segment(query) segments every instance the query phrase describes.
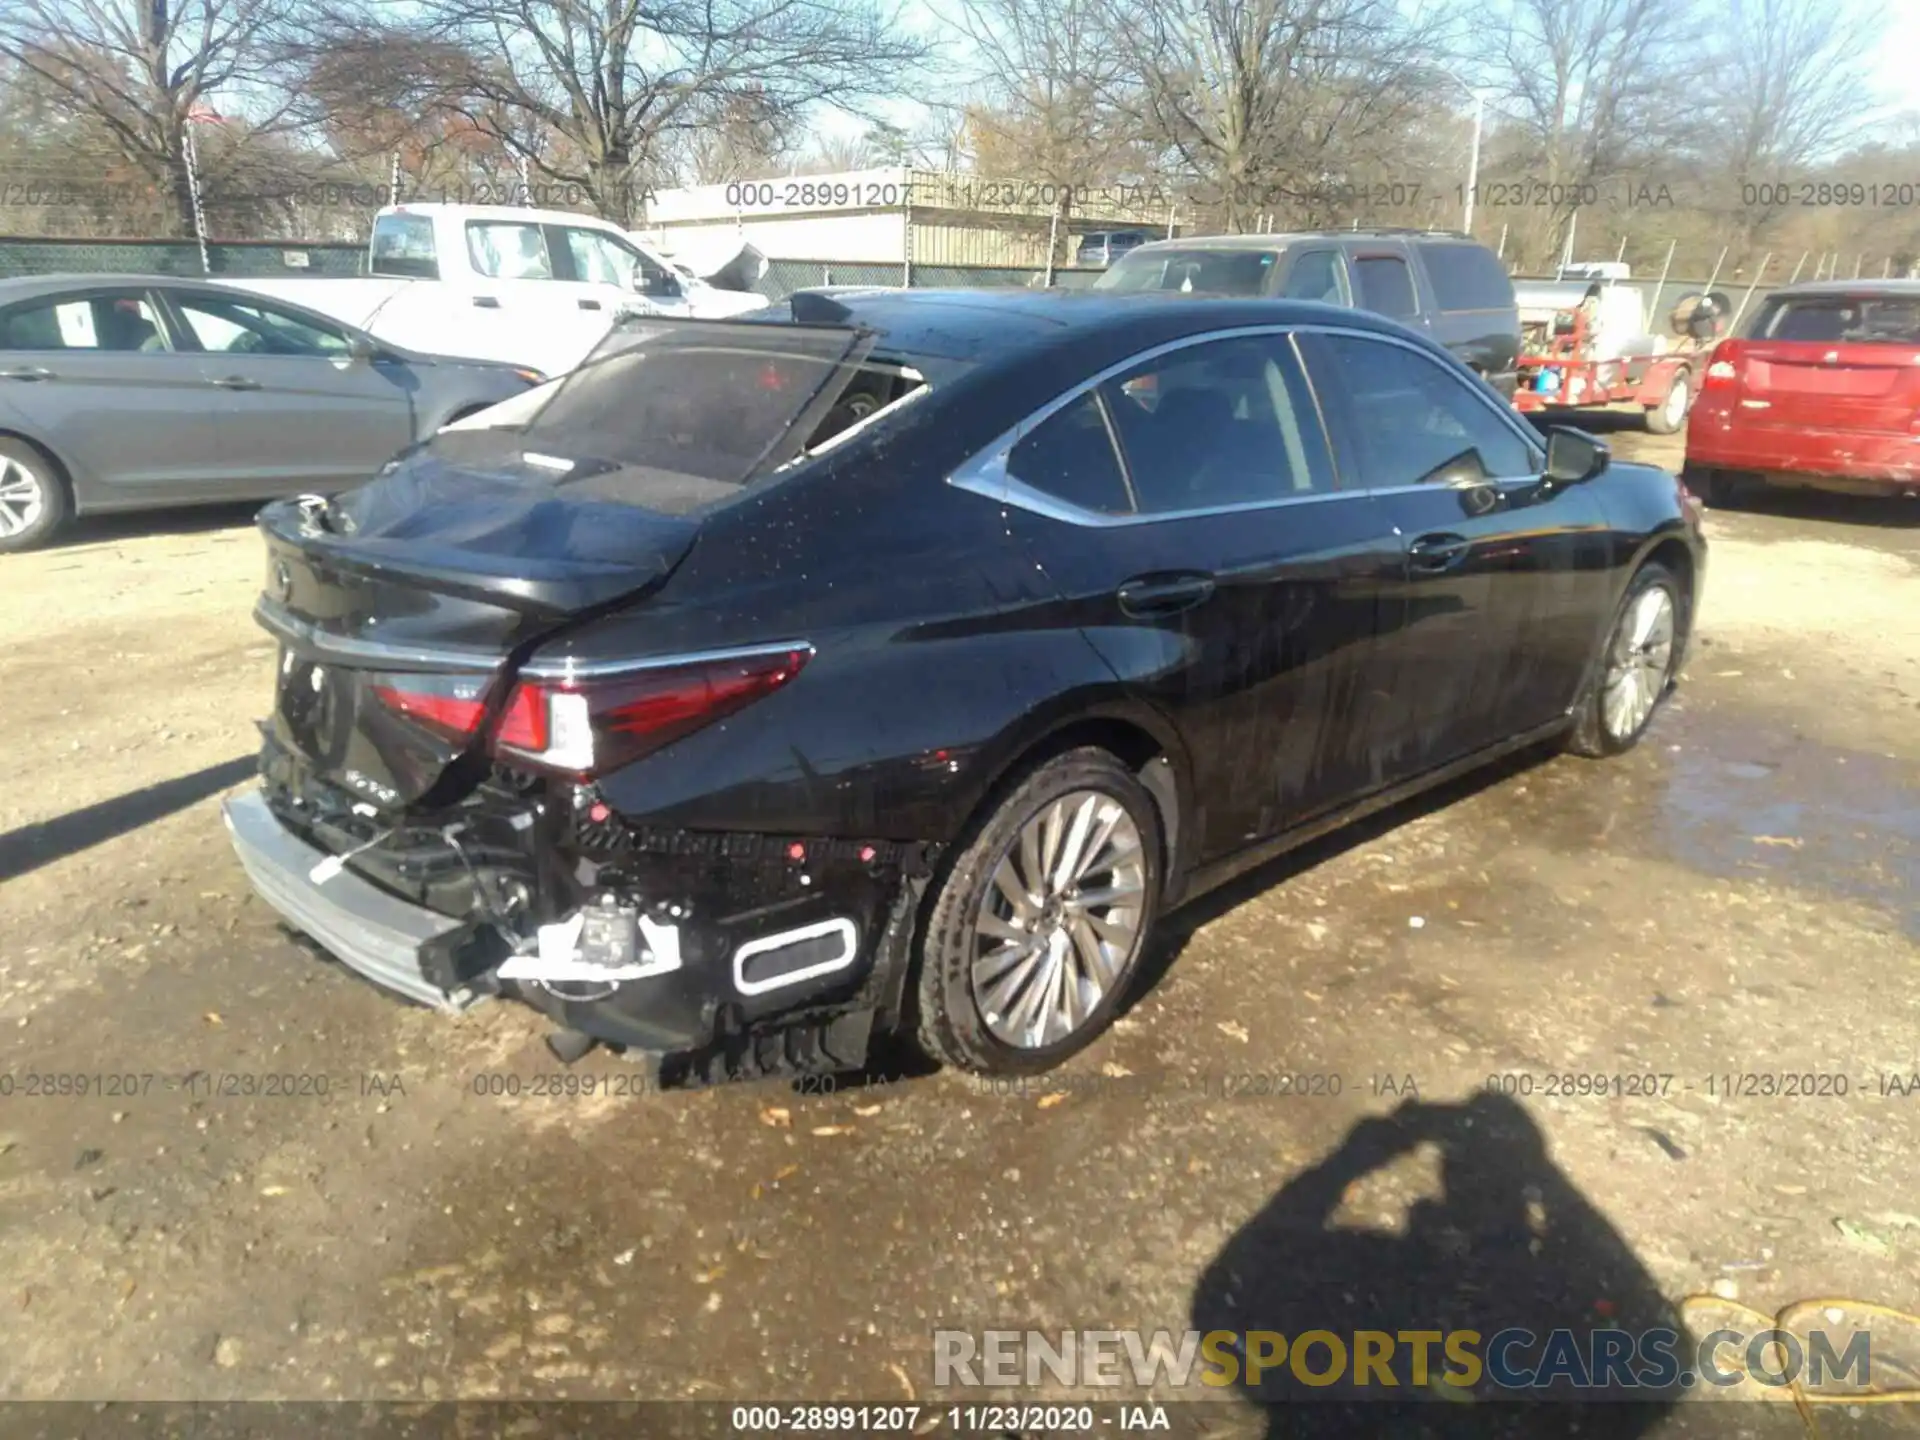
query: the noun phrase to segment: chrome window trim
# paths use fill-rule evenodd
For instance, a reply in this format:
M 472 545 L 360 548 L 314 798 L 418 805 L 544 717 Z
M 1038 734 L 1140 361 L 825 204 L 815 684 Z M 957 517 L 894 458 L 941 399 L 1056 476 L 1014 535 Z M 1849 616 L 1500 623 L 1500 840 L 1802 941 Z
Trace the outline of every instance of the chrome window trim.
M 1313 504 L 1335 499 L 1426 492 L 1440 488 L 1430 482 L 1375 488 L 1343 485 L 1331 430 L 1309 365 L 1294 338 L 1303 333 L 1337 335 L 1393 345 L 1417 355 L 1445 373 L 1445 367 L 1424 348 L 1401 337 L 1365 329 L 1321 323 L 1296 323 L 1238 327 L 1188 336 L 1141 351 L 1097 373 L 1036 410 L 947 475 L 947 484 L 1011 507 L 1084 528 L 1116 528 Z M 1276 335 L 1286 339 L 1304 378 L 1327 449 L 1336 488 L 1232 505 L 1143 514 L 1113 515 L 1072 504 L 1017 479 L 1007 469 L 1011 450 L 1038 426 L 1114 378 L 1158 357 L 1212 341 Z M 1461 386 L 1501 419 L 1544 465 L 1544 448 L 1517 418 L 1471 385 Z M 1540 478 L 1537 472 L 1527 476 L 1489 477 L 1487 484 Z M 1115 458 L 1125 476 L 1125 461 L 1116 447 Z
M 629 660 L 579 662 L 570 657 L 546 661 L 532 660 L 517 671 L 519 677 L 562 681 L 593 679 L 674 667 L 797 652 L 803 652 L 810 657 L 817 653 L 812 644 L 801 639 L 785 642 L 687 652 Z

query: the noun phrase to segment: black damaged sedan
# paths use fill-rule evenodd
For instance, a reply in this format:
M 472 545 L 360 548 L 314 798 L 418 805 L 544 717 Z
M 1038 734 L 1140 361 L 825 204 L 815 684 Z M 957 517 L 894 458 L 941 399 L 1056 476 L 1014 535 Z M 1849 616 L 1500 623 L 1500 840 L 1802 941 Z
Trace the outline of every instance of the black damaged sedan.
M 664 1077 L 700 1080 L 857 1067 L 877 1036 L 902 1032 L 939 1060 L 983 1072 L 1034 1072 L 1062 1062 L 1107 1025 L 1167 910 L 1302 840 L 1519 747 L 1557 738 L 1580 755 L 1610 756 L 1637 742 L 1680 668 L 1705 566 L 1697 505 L 1671 474 L 1618 461 L 1577 431 L 1536 435 L 1443 350 L 1384 319 L 1302 303 L 1061 294 L 809 293 L 751 319 L 623 323 L 582 368 L 407 453 L 359 490 L 263 511 L 268 577 L 256 616 L 282 645 L 259 790 L 227 804 L 232 840 L 257 889 L 292 926 L 391 991 L 449 1010 L 508 994 L 546 1011 L 576 1050 L 590 1037 L 659 1059 Z

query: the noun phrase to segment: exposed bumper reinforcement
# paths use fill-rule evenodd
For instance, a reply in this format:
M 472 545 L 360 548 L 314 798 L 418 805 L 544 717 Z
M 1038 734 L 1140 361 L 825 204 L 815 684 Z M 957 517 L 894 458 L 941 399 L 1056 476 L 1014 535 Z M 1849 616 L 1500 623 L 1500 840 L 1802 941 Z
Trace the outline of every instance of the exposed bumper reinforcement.
M 323 886 L 312 883 L 310 872 L 328 853 L 302 841 L 279 822 L 259 791 L 226 800 L 222 809 L 238 857 L 258 894 L 294 927 L 311 937 L 348 967 L 384 987 L 442 1011 L 460 1012 L 486 996 L 467 992 L 451 995 L 423 975 L 418 954 L 422 946 L 462 927 L 461 922 L 393 896 L 349 870 L 331 877 Z

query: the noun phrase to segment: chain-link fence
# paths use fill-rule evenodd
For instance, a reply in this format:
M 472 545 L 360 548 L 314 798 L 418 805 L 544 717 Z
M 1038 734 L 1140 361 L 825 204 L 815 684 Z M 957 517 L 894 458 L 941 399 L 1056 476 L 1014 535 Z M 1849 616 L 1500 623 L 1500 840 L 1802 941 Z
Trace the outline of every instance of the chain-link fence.
M 209 242 L 204 269 L 200 248 L 195 241 L 87 239 L 83 240 L 0 237 L 0 277 L 79 273 L 126 273 L 198 277 L 203 275 L 245 277 L 353 276 L 362 272 L 366 247 L 360 244 L 256 242 Z

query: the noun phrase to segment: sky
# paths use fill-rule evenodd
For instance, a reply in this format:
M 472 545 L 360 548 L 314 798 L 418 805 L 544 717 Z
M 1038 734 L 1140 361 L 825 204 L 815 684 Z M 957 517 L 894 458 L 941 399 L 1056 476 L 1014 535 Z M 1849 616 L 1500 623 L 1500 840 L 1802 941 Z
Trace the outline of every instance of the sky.
M 1883 59 L 1875 80 L 1889 109 L 1920 113 L 1920 0 L 1885 0 L 1890 26 L 1881 50 Z M 952 0 L 906 0 L 905 13 L 913 29 L 943 34 L 951 40 L 952 32 L 942 21 L 954 11 Z M 817 127 L 822 133 L 851 137 L 865 131 L 865 121 L 826 110 L 818 116 Z M 874 107 L 887 118 L 911 130 L 925 112 L 923 107 L 912 101 L 898 101 Z M 1410 0 L 1416 9 L 1423 1 Z

